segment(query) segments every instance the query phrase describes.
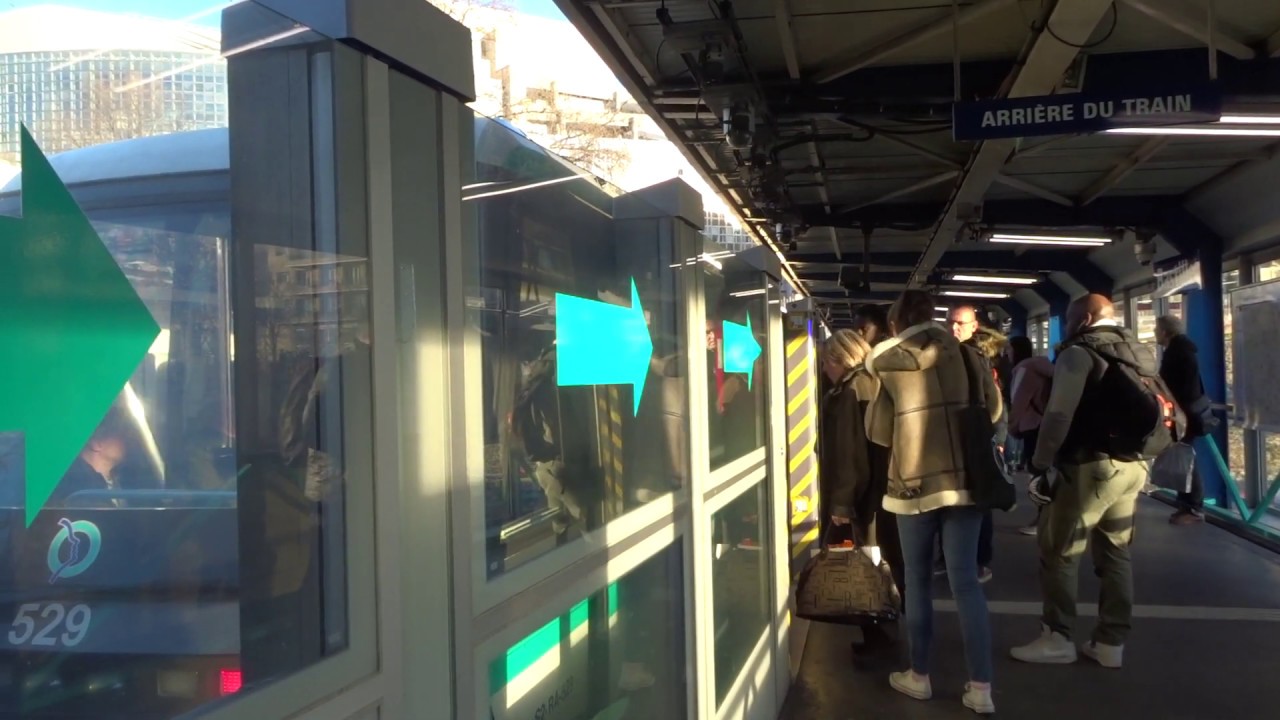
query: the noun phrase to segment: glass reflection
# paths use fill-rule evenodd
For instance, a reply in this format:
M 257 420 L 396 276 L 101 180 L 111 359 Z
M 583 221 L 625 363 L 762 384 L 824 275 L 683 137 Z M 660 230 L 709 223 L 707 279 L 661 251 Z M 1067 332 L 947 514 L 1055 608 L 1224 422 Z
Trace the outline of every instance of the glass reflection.
M 27 49 L 0 48 L 0 119 L 0 216 L 27 215 L 23 202 L 57 185 L 23 180 L 36 155 L 19 141 L 26 128 L 93 227 L 88 242 L 102 242 L 105 262 L 81 286 L 32 272 L 28 279 L 55 303 L 93 302 L 94 280 L 121 275 L 160 330 L 129 377 L 103 391 L 117 396 L 88 437 L 59 437 L 76 451 L 29 525 L 24 517 L 34 433 L 6 426 L 0 437 L 0 715 L 23 718 L 171 718 L 301 669 L 348 647 L 346 501 L 349 486 L 372 481 L 366 247 L 308 225 L 295 232 L 271 232 L 262 226 L 285 213 L 264 193 L 243 193 L 233 202 L 228 130 L 235 91 L 268 81 L 271 69 L 251 62 L 280 49 L 267 43 L 223 45 L 220 32 L 279 39 L 283 27 L 298 53 L 319 64 L 326 41 L 253 3 L 223 4 L 185 20 L 140 17 L 105 2 L 95 11 L 47 6 L 0 13 L 6 41 L 19 40 Z M 28 351 L 78 332 L 105 344 L 114 329 L 109 319 L 96 327 L 20 327 L 37 338 Z M 240 102 L 234 124 L 285 128 L 274 108 Z M 323 169 L 316 169 L 290 201 L 291 211 L 322 203 Z M 282 141 L 258 154 L 265 166 L 281 166 Z M 74 259 L 42 265 L 72 273 L 85 269 Z M 2 217 L 0 243 L 10 243 L 15 221 Z M 316 137 L 282 128 L 291 143 L 317 142 Z M 43 409 L 55 417 L 67 409 L 53 404 Z M 15 324 L 5 322 L 6 341 L 12 343 Z M 21 160 L 11 179 L 3 165 Z
M 477 276 L 468 299 L 471 321 L 481 337 L 485 474 L 484 512 L 488 575 L 496 575 L 537 557 L 683 485 L 687 476 L 687 376 L 679 297 L 681 279 L 670 221 L 637 194 L 625 194 L 569 165 L 499 122 L 477 118 L 474 173 L 463 193 L 477 225 Z
M 609 586 L 573 606 L 570 610 L 520 641 L 489 663 L 490 710 L 494 720 L 525 720 L 529 718 L 556 718 L 566 720 L 598 720 L 606 718 L 659 718 L 676 720 L 687 717 L 682 560 L 679 540 Z
M 762 481 L 736 498 L 714 515 L 712 520 L 713 576 L 714 666 L 717 707 L 723 702 L 735 680 L 741 673 L 758 641 L 770 623 L 769 598 L 769 558 L 766 546 L 768 536 L 766 487 Z
M 709 438 L 709 451 L 712 471 L 765 446 L 765 384 L 767 380 L 765 346 L 767 296 L 764 275 L 739 258 L 708 243 L 697 264 L 704 276 L 704 294 L 706 313 L 706 336 Z

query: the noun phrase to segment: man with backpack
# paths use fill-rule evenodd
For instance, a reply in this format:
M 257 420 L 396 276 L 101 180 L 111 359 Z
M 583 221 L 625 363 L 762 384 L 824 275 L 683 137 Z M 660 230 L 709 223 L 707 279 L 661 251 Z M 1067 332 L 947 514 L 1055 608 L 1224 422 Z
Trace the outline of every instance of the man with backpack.
M 1052 387 L 1031 465 L 1033 479 L 1029 490 L 1032 500 L 1043 507 L 1038 535 L 1043 599 L 1042 637 L 1010 652 L 1015 659 L 1033 663 L 1071 663 L 1077 659 L 1077 648 L 1071 639 L 1075 624 L 1079 561 L 1088 542 L 1101 586 L 1098 620 L 1091 639 L 1080 651 L 1107 668 L 1120 668 L 1134 603 L 1130 547 L 1138 499 L 1147 479 L 1146 462 L 1171 444 L 1178 416 L 1169 391 L 1160 378 L 1154 346 L 1140 343 L 1114 319 L 1114 307 L 1106 296 L 1092 294 L 1072 302 L 1066 315 L 1068 339 L 1062 344 L 1055 365 Z

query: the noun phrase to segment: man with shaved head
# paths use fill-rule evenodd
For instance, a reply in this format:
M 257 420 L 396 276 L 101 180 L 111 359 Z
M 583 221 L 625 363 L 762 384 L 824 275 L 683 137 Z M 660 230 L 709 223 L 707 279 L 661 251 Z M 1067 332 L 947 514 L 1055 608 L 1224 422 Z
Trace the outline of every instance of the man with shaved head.
M 1031 465 L 1033 477 L 1030 493 L 1034 501 L 1044 506 L 1038 530 L 1043 601 L 1042 636 L 1034 642 L 1011 650 L 1015 659 L 1035 663 L 1071 663 L 1077 659 L 1077 647 L 1071 639 L 1075 624 L 1079 560 L 1089 543 L 1101 588 L 1098 621 L 1091 640 L 1080 651 L 1107 668 L 1119 668 L 1132 616 L 1133 588 L 1129 549 L 1138 499 L 1147 477 L 1145 463 L 1132 450 L 1133 424 L 1122 425 L 1135 394 L 1147 387 L 1143 378 L 1159 376 L 1154 348 L 1141 343 L 1115 320 L 1115 310 L 1109 298 L 1093 293 L 1071 302 L 1066 317 L 1065 335 L 1056 360 L 1051 391 Z

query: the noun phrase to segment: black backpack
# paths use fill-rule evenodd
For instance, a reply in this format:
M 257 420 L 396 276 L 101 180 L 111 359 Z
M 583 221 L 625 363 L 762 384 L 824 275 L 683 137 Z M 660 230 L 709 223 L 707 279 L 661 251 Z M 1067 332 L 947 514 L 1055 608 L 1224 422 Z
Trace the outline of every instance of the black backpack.
M 1159 375 L 1157 354 L 1153 345 L 1138 342 L 1119 329 L 1097 328 L 1077 344 L 1103 360 L 1105 368 L 1096 392 L 1107 400 L 1106 452 L 1112 458 L 1129 461 L 1151 460 L 1173 444 L 1184 432 L 1185 420 L 1165 382 Z

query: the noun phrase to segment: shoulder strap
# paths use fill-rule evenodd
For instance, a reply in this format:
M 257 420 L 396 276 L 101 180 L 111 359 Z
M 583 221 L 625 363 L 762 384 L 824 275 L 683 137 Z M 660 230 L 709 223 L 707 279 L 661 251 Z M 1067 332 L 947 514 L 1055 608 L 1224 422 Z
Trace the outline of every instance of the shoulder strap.
M 968 380 L 970 405 L 978 407 L 985 407 L 985 402 L 980 389 L 982 376 L 980 372 L 975 366 L 975 360 L 969 355 L 974 351 L 970 348 L 962 344 L 960 347 L 960 351 Z

